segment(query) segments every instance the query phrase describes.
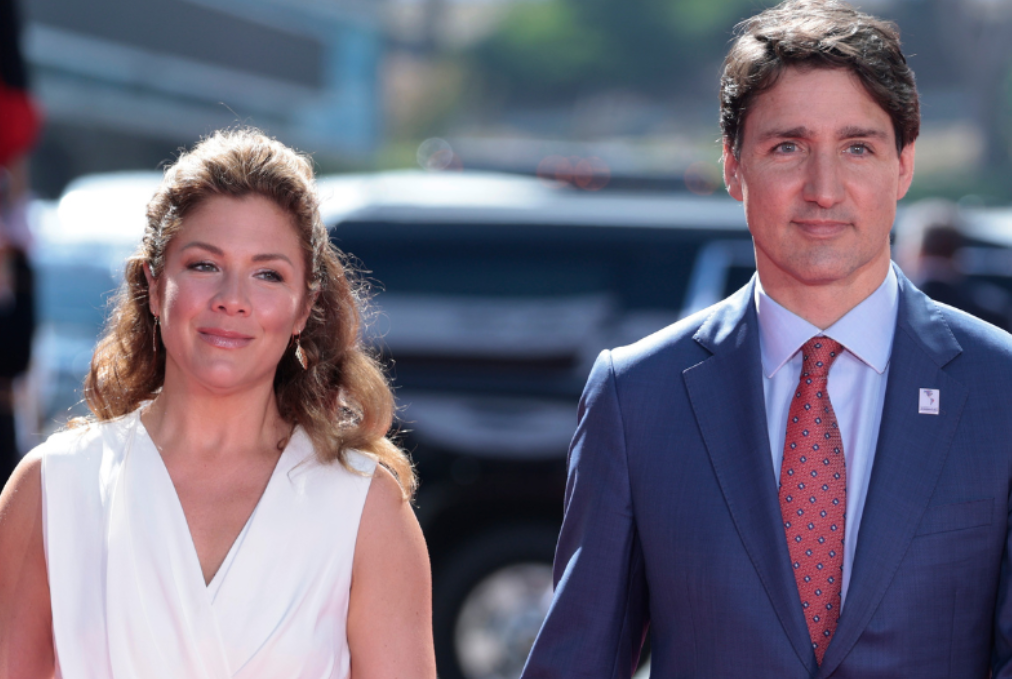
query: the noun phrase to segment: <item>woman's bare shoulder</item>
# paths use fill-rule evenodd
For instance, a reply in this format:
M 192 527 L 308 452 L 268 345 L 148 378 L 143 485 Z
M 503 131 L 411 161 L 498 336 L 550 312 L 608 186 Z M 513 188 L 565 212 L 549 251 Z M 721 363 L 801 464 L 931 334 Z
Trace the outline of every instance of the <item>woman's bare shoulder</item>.
M 371 508 L 371 512 L 399 512 L 406 509 L 410 511 L 410 506 L 405 499 L 400 485 L 395 477 L 387 468 L 380 464 L 376 464 L 372 474 L 372 479 L 366 501 L 366 507 Z
M 36 449 L 22 460 L 0 494 L 0 631 L 0 662 L 11 672 L 10 676 L 52 676 L 53 659 L 51 611 L 43 540 L 42 513 L 42 450 Z
M 370 679 L 374 677 L 409 676 L 434 679 L 436 675 L 431 626 L 431 578 L 425 541 L 413 511 L 396 478 L 383 465 L 378 465 L 374 474 L 364 508 L 356 546 L 349 613 L 348 635 L 354 679 Z
M 8 573 L 36 550 L 42 548 L 42 471 L 43 451 L 37 448 L 22 459 L 0 493 L 0 573 Z
M 42 467 L 44 448 L 40 446 L 29 453 L 22 459 L 0 493 L 0 540 L 22 520 L 37 516 L 41 521 L 42 503 Z M 0 560 L 2 557 L 6 550 L 0 550 Z
M 376 568 L 398 570 L 401 565 L 424 566 L 424 571 L 428 572 L 427 551 L 417 519 L 396 478 L 383 465 L 376 465 L 363 510 L 356 544 L 355 559 L 356 571 L 366 561 L 368 571 L 376 573 Z

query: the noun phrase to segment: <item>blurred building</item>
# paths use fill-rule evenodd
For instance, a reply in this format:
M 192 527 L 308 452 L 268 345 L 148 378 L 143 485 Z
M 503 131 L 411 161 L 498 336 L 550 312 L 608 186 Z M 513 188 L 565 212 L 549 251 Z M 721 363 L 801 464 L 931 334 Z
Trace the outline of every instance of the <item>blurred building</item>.
M 150 169 L 213 129 L 237 123 L 255 124 L 290 144 L 322 155 L 350 159 L 369 157 L 381 141 L 380 102 L 377 71 L 384 45 L 375 3 L 364 0 L 89 0 L 21 0 L 25 20 L 24 45 L 39 96 L 47 111 L 48 127 L 36 161 L 37 184 L 46 194 L 55 194 L 73 177 L 90 172 L 128 168 Z

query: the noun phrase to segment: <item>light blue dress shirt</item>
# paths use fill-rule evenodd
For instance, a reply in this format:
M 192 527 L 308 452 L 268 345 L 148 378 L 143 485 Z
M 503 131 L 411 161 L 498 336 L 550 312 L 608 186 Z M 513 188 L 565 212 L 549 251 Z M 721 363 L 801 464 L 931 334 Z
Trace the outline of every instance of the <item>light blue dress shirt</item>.
M 844 448 L 847 476 L 847 501 L 842 598 L 846 600 L 860 525 L 874 459 L 884 403 L 891 354 L 898 310 L 898 282 L 891 265 L 885 280 L 873 293 L 824 331 L 783 307 L 767 295 L 758 280 L 755 289 L 759 325 L 764 394 L 775 481 L 779 481 L 790 401 L 800 379 L 802 360 L 800 349 L 812 337 L 823 334 L 844 345 L 846 351 L 839 356 L 831 367 L 828 380 L 829 396 L 838 421 Z

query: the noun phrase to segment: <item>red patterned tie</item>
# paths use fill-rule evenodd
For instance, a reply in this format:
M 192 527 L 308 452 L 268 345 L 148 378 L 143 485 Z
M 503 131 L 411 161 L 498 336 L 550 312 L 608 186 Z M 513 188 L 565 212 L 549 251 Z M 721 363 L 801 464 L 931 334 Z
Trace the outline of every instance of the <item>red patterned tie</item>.
M 840 617 L 846 504 L 846 472 L 843 446 L 836 417 L 827 390 L 828 375 L 831 365 L 844 349 L 841 344 L 826 337 L 815 337 L 802 346 L 803 360 L 801 378 L 789 410 L 779 490 L 780 504 L 791 561 L 817 661 L 821 663 Z

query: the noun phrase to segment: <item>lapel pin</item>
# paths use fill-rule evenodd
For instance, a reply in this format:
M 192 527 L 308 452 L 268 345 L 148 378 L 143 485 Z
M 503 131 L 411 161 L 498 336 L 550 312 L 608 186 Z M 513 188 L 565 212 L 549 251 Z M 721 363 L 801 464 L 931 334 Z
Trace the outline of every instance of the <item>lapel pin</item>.
M 939 415 L 940 391 L 936 389 L 925 388 L 921 388 L 919 392 L 919 414 Z

